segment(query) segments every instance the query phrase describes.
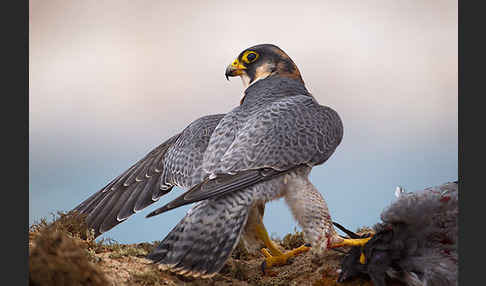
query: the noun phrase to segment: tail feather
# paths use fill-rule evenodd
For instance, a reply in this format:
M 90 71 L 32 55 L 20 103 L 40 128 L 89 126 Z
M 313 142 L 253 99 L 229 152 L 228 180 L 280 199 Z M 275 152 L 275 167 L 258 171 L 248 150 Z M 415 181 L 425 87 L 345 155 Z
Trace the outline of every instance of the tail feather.
M 199 277 L 210 277 L 216 274 L 222 267 L 238 243 L 247 220 L 252 200 L 249 191 L 244 190 L 224 196 L 199 202 L 194 207 L 190 209 L 186 215 L 172 230 L 154 251 L 147 257 L 160 265 L 165 269 L 188 276 Z M 233 207 L 228 207 L 229 203 Z

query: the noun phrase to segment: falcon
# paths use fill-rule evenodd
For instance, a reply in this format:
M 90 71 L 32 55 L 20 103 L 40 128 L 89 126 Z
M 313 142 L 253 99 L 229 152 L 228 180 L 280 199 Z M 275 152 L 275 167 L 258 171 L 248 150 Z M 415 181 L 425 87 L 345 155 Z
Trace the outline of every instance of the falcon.
M 228 113 L 205 116 L 194 121 L 181 132 L 167 140 L 99 191 L 76 207 L 74 211 L 87 215 L 88 226 L 94 229 L 96 236 L 107 231 L 157 200 L 176 186 L 186 191 L 177 198 L 147 215 L 151 217 L 187 204 L 195 204 L 148 257 L 165 269 L 183 275 L 195 277 L 213 277 L 221 268 L 241 238 L 248 248 L 258 247 L 262 241 L 265 247 L 261 249 L 265 257 L 262 269 L 287 263 L 288 259 L 310 249 L 319 253 L 331 247 L 364 244 L 368 239 L 345 239 L 339 236 L 333 227 L 328 208 L 322 195 L 309 180 L 309 174 L 312 168 L 327 161 L 341 142 L 343 135 L 343 125 L 337 112 L 330 108 L 319 104 L 315 98 L 306 88 L 299 70 L 289 56 L 276 45 L 262 44 L 245 49 L 225 70 L 226 78 L 240 76 L 246 89 L 239 104 Z M 283 197 L 301 228 L 307 243 L 284 254 L 271 240 L 263 224 L 263 216 L 266 203 Z

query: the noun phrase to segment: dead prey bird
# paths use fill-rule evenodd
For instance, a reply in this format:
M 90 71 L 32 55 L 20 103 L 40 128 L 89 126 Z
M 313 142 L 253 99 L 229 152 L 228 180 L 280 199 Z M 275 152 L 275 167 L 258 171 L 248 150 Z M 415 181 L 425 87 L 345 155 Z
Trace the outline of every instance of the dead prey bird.
M 338 282 L 342 282 L 360 275 L 368 275 L 375 286 L 384 286 L 393 279 L 400 281 L 405 285 L 414 286 L 423 285 L 432 286 L 446 286 L 457 285 L 457 267 L 458 257 L 457 248 L 458 186 L 457 182 L 453 182 L 411 193 L 407 193 L 397 188 L 398 199 L 384 210 L 381 214 L 382 222 L 377 224 L 373 227 L 375 234 L 363 247 L 353 247 L 343 259 Z M 360 238 L 360 236 L 348 230 L 342 229 L 353 238 Z

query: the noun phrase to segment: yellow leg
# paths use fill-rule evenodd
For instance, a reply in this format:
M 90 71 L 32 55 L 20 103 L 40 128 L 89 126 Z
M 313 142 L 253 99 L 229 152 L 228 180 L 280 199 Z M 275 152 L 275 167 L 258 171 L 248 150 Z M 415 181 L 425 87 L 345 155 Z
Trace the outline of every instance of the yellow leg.
M 283 254 L 277 247 L 270 238 L 263 224 L 264 223 L 258 223 L 258 224 L 255 229 L 258 237 L 259 238 L 263 241 L 265 245 L 270 251 L 274 256 L 280 256 Z
M 261 251 L 266 258 L 262 264 L 262 270 L 265 274 L 265 269 L 274 266 L 279 265 L 283 265 L 287 263 L 289 258 L 293 257 L 303 252 L 310 250 L 310 246 L 303 245 L 297 248 L 285 253 L 281 252 L 273 242 L 270 238 L 263 224 L 264 223 L 259 223 L 255 228 L 257 236 L 263 241 L 268 250 L 265 248 L 261 249 Z
M 364 238 L 350 239 L 342 238 L 341 237 L 342 241 L 335 243 L 330 246 L 330 248 L 334 248 L 344 246 L 352 246 L 352 247 L 356 246 L 360 246 L 361 248 L 361 252 L 359 260 L 361 264 L 365 264 L 366 261 L 365 256 L 363 252 L 363 248 L 366 243 L 373 237 L 371 235 L 370 237 Z

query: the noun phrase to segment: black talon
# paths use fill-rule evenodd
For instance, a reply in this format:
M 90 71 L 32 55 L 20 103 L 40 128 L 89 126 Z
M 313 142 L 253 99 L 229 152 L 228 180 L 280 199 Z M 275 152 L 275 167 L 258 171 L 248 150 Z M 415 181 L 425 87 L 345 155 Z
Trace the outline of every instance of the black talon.
M 265 275 L 266 261 L 264 260 L 261 265 L 261 267 L 263 275 Z
M 334 225 L 337 227 L 342 231 L 347 234 L 350 238 L 355 239 L 360 238 L 362 237 L 357 234 L 347 229 L 343 226 L 336 222 L 333 222 L 333 226 Z
M 311 244 L 310 243 L 306 243 L 305 245 L 304 243 L 304 246 L 309 247 L 311 247 Z

